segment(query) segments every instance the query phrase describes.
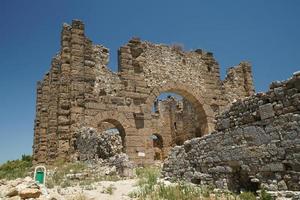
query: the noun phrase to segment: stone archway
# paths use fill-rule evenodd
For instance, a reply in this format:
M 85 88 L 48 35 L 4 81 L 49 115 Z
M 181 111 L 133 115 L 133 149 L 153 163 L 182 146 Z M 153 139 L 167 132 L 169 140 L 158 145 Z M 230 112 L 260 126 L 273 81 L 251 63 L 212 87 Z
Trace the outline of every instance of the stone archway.
M 101 121 L 98 123 L 106 122 L 113 125 L 118 131 L 122 141 L 122 151 L 125 152 L 126 152 L 126 133 L 124 128 L 120 122 L 118 120 L 114 119 L 105 119 Z
M 209 105 L 209 103 L 205 102 L 205 100 L 204 96 L 199 89 L 197 89 L 192 86 L 183 84 L 176 82 L 169 82 L 159 87 L 155 87 L 151 92 L 149 96 L 146 101 L 146 106 L 145 110 L 150 113 L 152 112 L 152 107 L 155 100 L 161 93 L 166 92 L 171 92 L 176 93 L 187 99 L 194 107 L 194 108 L 198 114 L 199 112 L 201 125 L 200 126 L 201 132 L 205 135 L 213 131 L 214 129 L 214 122 L 213 124 L 214 115 L 213 111 Z
M 131 146 L 127 144 L 127 134 L 132 132 L 132 130 L 134 126 L 134 121 L 127 118 L 125 114 L 125 113 L 120 112 L 116 111 L 103 111 L 105 112 L 100 112 L 96 115 L 91 123 L 92 126 L 94 127 L 98 127 L 99 124 L 103 122 L 106 122 L 112 124 L 119 131 L 122 141 L 123 148 L 123 152 L 127 152 L 128 146 Z

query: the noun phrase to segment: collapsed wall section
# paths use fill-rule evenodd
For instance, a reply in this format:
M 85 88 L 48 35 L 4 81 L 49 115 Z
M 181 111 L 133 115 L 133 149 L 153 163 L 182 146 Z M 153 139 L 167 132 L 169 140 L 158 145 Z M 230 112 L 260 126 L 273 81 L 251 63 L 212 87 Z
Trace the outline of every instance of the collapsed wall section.
M 225 79 L 223 82 L 224 94 L 226 99 L 230 102 L 232 102 L 236 100 L 241 99 L 246 96 L 250 96 L 254 94 L 255 90 L 254 88 L 253 81 L 252 72 L 250 63 L 246 62 L 241 62 L 238 66 L 229 68 L 227 71 L 227 74 Z
M 192 182 L 200 184 L 211 184 L 219 188 L 232 190 L 238 192 L 242 190 L 246 190 L 255 191 L 260 188 L 264 188 L 268 190 L 300 190 L 299 184 L 300 176 L 300 159 L 299 155 L 300 141 L 300 74 L 296 72 L 293 77 L 286 81 L 272 83 L 268 92 L 256 94 L 242 101 L 236 102 L 225 112 L 219 116 L 216 127 L 217 131 L 207 136 L 186 141 L 183 146 L 177 146 L 173 148 L 164 163 L 163 172 L 162 172 L 165 177 L 185 179 Z

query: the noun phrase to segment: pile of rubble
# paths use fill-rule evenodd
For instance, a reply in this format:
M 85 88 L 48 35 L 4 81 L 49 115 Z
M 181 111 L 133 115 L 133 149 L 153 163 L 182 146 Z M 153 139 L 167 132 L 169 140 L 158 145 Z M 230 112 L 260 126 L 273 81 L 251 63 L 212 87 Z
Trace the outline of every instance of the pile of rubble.
M 118 175 L 126 176 L 130 176 L 133 167 L 133 163 L 129 160 L 128 155 L 122 152 L 123 147 L 122 144 L 122 140 L 117 129 L 112 129 L 104 131 L 100 133 L 94 128 L 84 127 L 79 129 L 76 135 L 75 150 L 77 151 L 77 155 L 80 161 L 86 162 L 98 168 L 100 167 L 99 173 L 105 172 L 106 175 L 111 173 L 110 171 L 116 171 Z
M 90 127 L 83 127 L 76 132 L 76 136 L 75 149 L 77 151 L 78 155 L 80 161 L 88 161 L 102 159 L 107 159 L 121 153 L 122 151 L 122 142 L 121 138 L 117 129 L 113 129 L 105 131 L 104 131 L 100 133 L 95 129 Z
M 0 199 L 22 199 L 37 198 L 41 196 L 42 194 L 46 194 L 47 193 L 45 187 L 36 183 L 31 177 L 27 177 L 23 179 L 19 178 L 18 179 L 9 181 L 5 180 L 0 180 Z

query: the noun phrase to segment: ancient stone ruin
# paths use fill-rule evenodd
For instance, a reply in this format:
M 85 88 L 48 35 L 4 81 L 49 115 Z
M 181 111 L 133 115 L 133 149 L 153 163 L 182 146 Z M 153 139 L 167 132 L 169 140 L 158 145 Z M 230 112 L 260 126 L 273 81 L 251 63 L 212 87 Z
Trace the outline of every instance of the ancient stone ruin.
M 296 72 L 289 80 L 281 82 L 272 82 L 269 92 L 255 94 L 248 98 L 235 102 L 232 106 L 217 117 L 216 129 L 212 134 L 186 141 L 183 145 L 174 147 L 165 161 L 162 174 L 166 177 L 174 179 L 179 178 L 199 184 L 204 184 L 213 185 L 218 188 L 227 189 L 238 192 L 244 190 L 256 192 L 260 187 L 270 191 L 286 190 L 295 191 L 300 191 L 300 72 Z
M 242 62 L 237 66 L 229 69 L 225 80 L 221 80 L 219 66 L 212 53 L 198 49 L 194 51 L 184 51 L 177 45 L 154 44 L 134 38 L 118 50 L 118 72 L 113 72 L 108 68 L 109 50 L 101 45 L 94 45 L 85 35 L 82 21 L 74 20 L 71 25 L 64 24 L 61 33 L 61 51 L 52 59 L 51 68 L 37 86 L 36 121 L 35 119 L 33 154 L 35 163 L 51 163 L 57 159 L 74 160 L 80 159 L 80 152 L 85 152 L 78 148 L 78 143 L 76 133 L 84 127 L 95 129 L 98 133 L 108 129 L 117 129 L 121 138 L 122 149 L 135 164 L 151 164 L 155 159 L 164 159 L 173 146 L 183 144 L 185 140 L 206 135 L 214 131 L 216 123 L 216 115 L 220 113 L 233 102 L 254 94 L 251 67 L 248 62 Z M 172 92 L 184 97 L 179 101 L 169 98 L 164 101 L 157 101 L 157 97 L 164 92 Z M 221 123 L 229 128 L 233 122 L 224 119 Z M 221 125 L 217 123 L 217 130 L 221 130 Z

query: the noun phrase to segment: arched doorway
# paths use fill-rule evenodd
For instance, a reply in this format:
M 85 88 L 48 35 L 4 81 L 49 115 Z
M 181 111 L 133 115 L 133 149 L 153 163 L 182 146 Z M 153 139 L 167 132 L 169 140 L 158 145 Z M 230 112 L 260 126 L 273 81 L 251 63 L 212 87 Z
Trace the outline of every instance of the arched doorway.
M 153 141 L 154 156 L 154 160 L 163 160 L 164 158 L 163 143 L 163 139 L 161 135 L 157 134 L 154 134 L 151 136 Z
M 97 128 L 99 130 L 106 130 L 116 132 L 118 132 L 122 140 L 123 152 L 128 154 L 130 157 L 133 156 L 133 152 L 134 152 L 133 148 L 130 142 L 130 138 L 132 134 L 136 129 L 134 128 L 134 124 L 133 115 L 128 117 L 128 112 L 127 115 L 123 112 L 120 112 L 116 110 L 110 110 L 112 111 L 108 111 L 100 112 L 92 118 L 94 119 L 93 120 L 88 121 L 87 125 L 93 127 Z M 130 149 L 129 151 L 127 150 Z
M 97 124 L 97 127 L 98 131 L 103 133 L 106 134 L 116 135 L 120 136 L 121 139 L 122 149 L 123 152 L 126 152 L 126 135 L 125 130 L 121 123 L 115 119 L 105 119 L 101 121 Z
M 147 108 L 152 114 L 152 123 L 155 124 L 157 134 L 161 135 L 164 140 L 164 149 L 167 154 L 170 148 L 176 145 L 182 145 L 187 140 L 197 137 L 201 137 L 209 133 L 212 129 L 212 125 L 213 113 L 208 103 L 205 103 L 203 96 L 198 92 L 200 91 L 190 86 L 176 83 L 168 83 L 158 88 L 154 88 L 146 102 L 147 102 Z

